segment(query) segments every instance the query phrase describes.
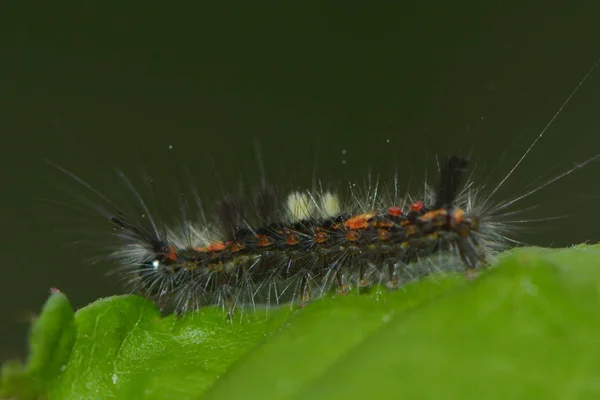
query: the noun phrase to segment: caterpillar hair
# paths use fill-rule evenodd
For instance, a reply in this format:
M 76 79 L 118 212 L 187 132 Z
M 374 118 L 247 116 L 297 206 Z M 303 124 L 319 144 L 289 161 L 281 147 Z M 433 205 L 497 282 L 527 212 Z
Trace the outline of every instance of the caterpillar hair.
M 219 305 L 231 313 L 236 307 L 289 303 L 302 305 L 331 291 L 341 294 L 379 284 L 395 289 L 435 272 L 465 271 L 470 277 L 489 264 L 498 253 L 520 243 L 513 237 L 517 224 L 527 221 L 510 220 L 522 210 L 515 208 L 520 201 L 599 158 L 600 153 L 528 191 L 507 200 L 496 200 L 495 195 L 528 155 L 596 66 L 597 60 L 520 158 L 498 184 L 489 192 L 484 185 L 476 185 L 468 171 L 469 159 L 456 155 L 438 160 L 437 181 L 433 187 L 424 182 L 421 194 L 399 194 L 397 176 L 387 184 L 369 184 L 363 194 L 352 185 L 346 199 L 318 184 L 315 189 L 283 193 L 267 183 L 264 177 L 252 194 L 223 195 L 209 215 L 193 188 L 190 202 L 186 197 L 180 206 L 184 220 L 177 226 L 169 226 L 154 214 L 134 185 L 120 172 L 121 180 L 138 204 L 138 213 L 127 213 L 99 191 L 72 173 L 57 167 L 96 195 L 100 200 L 99 211 L 112 223 L 115 246 L 108 257 L 118 265 L 117 270 L 132 290 L 182 313 L 208 305 Z

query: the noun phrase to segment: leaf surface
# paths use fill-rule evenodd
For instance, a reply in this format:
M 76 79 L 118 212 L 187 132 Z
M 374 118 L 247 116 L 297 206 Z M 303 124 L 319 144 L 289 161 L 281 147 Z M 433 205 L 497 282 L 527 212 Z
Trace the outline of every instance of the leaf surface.
M 287 306 L 265 310 L 246 310 L 229 321 L 218 308 L 209 308 L 181 317 L 163 317 L 152 303 L 134 295 L 120 296 L 99 300 L 74 314 L 64 294 L 52 294 L 32 331 L 29 362 L 21 370 L 14 363 L 3 366 L 0 394 L 34 398 L 46 395 L 50 399 L 274 399 L 455 398 L 472 399 L 541 398 L 600 398 L 600 246 L 583 246 L 559 250 L 524 248 L 502 258 L 499 265 L 472 281 L 460 275 L 432 276 L 394 292 L 375 291 L 371 294 L 324 297 L 297 311 Z

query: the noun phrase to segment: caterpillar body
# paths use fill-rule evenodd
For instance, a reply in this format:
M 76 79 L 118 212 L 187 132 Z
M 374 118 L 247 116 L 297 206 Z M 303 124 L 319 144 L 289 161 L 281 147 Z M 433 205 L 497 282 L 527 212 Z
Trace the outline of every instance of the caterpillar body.
M 377 195 L 378 189 L 374 188 L 369 202 L 348 207 L 330 192 L 293 192 L 282 203 L 274 188 L 265 185 L 254 195 L 255 203 L 243 207 L 239 199 L 223 199 L 218 206 L 218 219 L 210 223 L 188 224 L 179 232 L 161 228 L 151 221 L 146 226 L 133 223 L 123 215 L 112 217 L 117 235 L 125 245 L 111 255 L 129 271 L 136 290 L 152 297 L 168 297 L 174 299 L 179 310 L 217 303 L 232 309 L 239 303 L 297 301 L 302 304 L 333 289 L 339 293 L 381 282 L 390 288 L 421 277 L 436 269 L 455 269 L 463 265 L 470 271 L 486 264 L 486 254 L 491 244 L 501 248 L 497 230 L 491 232 L 480 224 L 481 213 L 472 207 L 472 195 L 468 188 L 458 192 L 467 164 L 467 159 L 454 156 L 442 163 L 437 190 L 427 189 L 422 200 L 392 199 Z M 263 223 L 253 223 L 251 218 L 241 213 L 244 209 L 259 210 L 254 219 Z M 444 265 L 440 265 L 429 258 L 436 254 L 444 255 Z
M 231 313 L 236 307 L 260 304 L 305 304 L 310 300 L 332 291 L 342 294 L 381 283 L 392 290 L 437 271 L 464 271 L 469 275 L 486 266 L 497 253 L 518 244 L 513 235 L 516 224 L 527 221 L 510 220 L 519 210 L 513 208 L 520 201 L 599 158 L 599 153 L 529 191 L 507 200 L 495 201 L 494 196 L 538 142 L 595 67 L 597 60 L 516 163 L 496 186 L 486 194 L 485 185 L 476 185 L 468 172 L 469 159 L 454 155 L 438 161 L 436 185 L 423 184 L 423 191 L 416 196 L 399 194 L 398 177 L 387 184 L 371 183 L 363 194 L 351 188 L 349 197 L 343 200 L 334 192 L 321 189 L 281 193 L 263 179 L 252 195 L 224 196 L 215 207 L 214 217 L 208 218 L 194 189 L 191 203 L 185 198 L 180 208 L 184 217 L 176 230 L 155 218 L 146 203 L 130 181 L 122 173 L 123 182 L 139 204 L 140 215 L 128 214 L 88 183 L 63 168 L 57 167 L 100 197 L 106 206 L 98 207 L 112 224 L 116 245 L 109 257 L 120 266 L 116 269 L 134 291 L 181 312 L 197 309 L 206 305 L 219 305 Z

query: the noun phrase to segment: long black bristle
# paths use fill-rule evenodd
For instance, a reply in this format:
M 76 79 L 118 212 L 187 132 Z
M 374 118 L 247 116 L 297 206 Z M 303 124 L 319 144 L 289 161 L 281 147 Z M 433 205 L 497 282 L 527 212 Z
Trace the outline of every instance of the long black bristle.
M 467 158 L 457 156 L 453 156 L 446 159 L 441 167 L 435 201 L 434 208 L 445 208 L 452 207 L 456 199 L 465 172 L 466 172 L 469 161 Z
M 215 207 L 215 213 L 225 234 L 228 238 L 232 238 L 238 230 L 244 226 L 245 216 L 245 212 L 244 200 L 241 195 L 224 195 Z

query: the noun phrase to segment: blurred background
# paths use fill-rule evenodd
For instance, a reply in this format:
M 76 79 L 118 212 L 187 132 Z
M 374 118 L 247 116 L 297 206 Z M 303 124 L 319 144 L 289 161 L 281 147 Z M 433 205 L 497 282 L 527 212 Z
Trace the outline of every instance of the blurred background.
M 397 168 L 402 181 L 416 188 L 428 169 L 432 178 L 436 154 L 470 153 L 477 164 L 475 179 L 493 188 L 524 153 L 600 55 L 599 2 L 590 1 L 467 1 L 396 2 L 392 5 L 366 7 L 282 4 L 265 6 L 251 2 L 183 6 L 149 1 L 137 4 L 87 1 L 69 3 L 23 1 L 0 5 L 0 152 L 2 247 L 0 305 L 0 360 L 25 356 L 28 324 L 54 286 L 66 292 L 76 308 L 123 290 L 117 279 L 104 277 L 111 264 L 90 264 L 89 259 L 106 248 L 78 243 L 110 231 L 110 225 L 78 197 L 91 194 L 44 161 L 50 160 L 77 174 L 111 198 L 130 197 L 111 170 L 117 167 L 138 183 L 147 175 L 154 177 L 159 197 L 174 200 L 179 183 L 189 181 L 178 167 L 188 167 L 195 185 L 209 203 L 218 196 L 222 187 L 235 186 L 241 174 L 251 182 L 258 176 L 255 142 L 259 141 L 266 173 L 276 185 L 309 186 L 314 172 L 326 183 L 362 182 L 369 170 L 389 179 Z M 518 195 L 529 186 L 542 183 L 600 151 L 600 71 L 598 67 L 552 124 L 543 138 L 498 193 L 500 199 Z M 600 240 L 598 211 L 600 163 L 594 163 L 524 200 L 522 207 L 538 205 L 523 218 L 566 217 L 558 220 L 535 223 L 518 238 L 532 244 L 559 246 Z

